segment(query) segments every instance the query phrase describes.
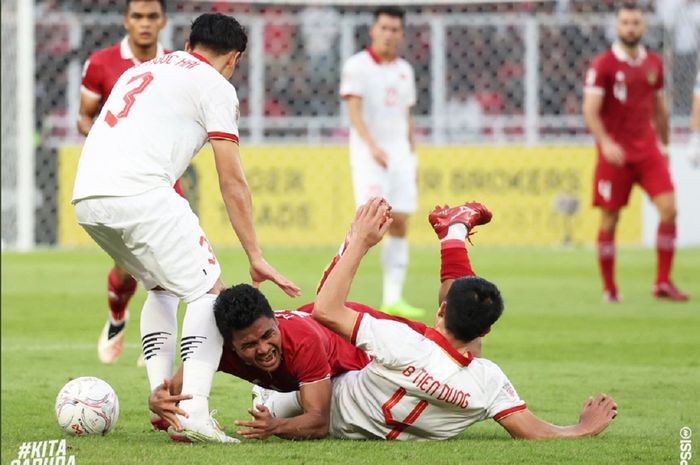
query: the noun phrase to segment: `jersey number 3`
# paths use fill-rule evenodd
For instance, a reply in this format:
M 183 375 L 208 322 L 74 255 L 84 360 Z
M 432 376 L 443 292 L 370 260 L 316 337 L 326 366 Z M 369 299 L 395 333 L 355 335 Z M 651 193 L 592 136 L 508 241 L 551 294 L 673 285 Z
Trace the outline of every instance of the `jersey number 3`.
M 147 72 L 133 77 L 127 82 L 130 84 L 138 80 L 142 80 L 140 84 L 126 93 L 123 98 L 125 105 L 121 111 L 115 116 L 112 112 L 108 110 L 105 117 L 105 120 L 110 127 L 114 127 L 120 119 L 127 117 L 136 100 L 136 95 L 142 93 L 153 80 L 154 78 L 151 72 Z
M 392 417 L 391 411 L 401 400 L 405 396 L 407 391 L 403 388 L 399 388 L 382 406 L 382 410 L 385 418 L 385 423 L 394 428 L 386 435 L 386 439 L 391 440 L 397 439 L 401 432 L 408 426 L 414 423 L 427 407 L 429 403 L 425 400 L 421 400 L 411 411 L 403 421 L 397 420 Z

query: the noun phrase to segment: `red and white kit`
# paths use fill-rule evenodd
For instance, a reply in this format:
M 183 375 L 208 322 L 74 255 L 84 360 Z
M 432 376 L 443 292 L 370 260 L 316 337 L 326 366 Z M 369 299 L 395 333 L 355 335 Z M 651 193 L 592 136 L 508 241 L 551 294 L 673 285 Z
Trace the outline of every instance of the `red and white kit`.
M 126 70 L 118 80 L 95 122 L 85 142 L 78 167 L 72 201 L 75 205 L 78 221 L 101 247 L 110 253 L 117 263 L 144 284 L 147 289 L 159 286 L 169 290 L 188 303 L 207 292 L 213 285 L 220 274 L 220 268 L 197 218 L 186 201 L 173 190 L 173 184 L 183 173 L 192 159 L 209 138 L 238 141 L 237 115 L 239 103 L 234 87 L 201 56 L 178 50 Z
M 628 56 L 618 43 L 594 59 L 586 77 L 585 92 L 604 96 L 600 114 L 606 132 L 624 150 L 625 162 L 623 166 L 615 166 L 604 159 L 598 146 L 598 160 L 595 172 L 593 205 L 616 211 L 627 204 L 633 183 L 639 183 L 650 197 L 674 190 L 666 157 L 662 154 L 653 124 L 654 101 L 657 93 L 663 91 L 663 64 L 659 56 L 640 47 L 638 58 L 633 59 Z
M 505 375 L 497 365 L 485 359 L 464 356 L 453 348 L 443 336 L 431 327 L 420 333 L 403 324 L 388 320 L 379 320 L 361 312 L 358 317 L 352 341 L 374 359 L 363 370 L 350 372 L 335 379 L 333 385 L 331 416 L 331 434 L 335 437 L 354 439 L 382 438 L 404 440 L 438 440 L 453 437 L 475 422 L 491 418 L 497 420 L 527 408 Z
M 415 211 L 417 198 L 416 179 L 416 160 L 409 143 L 408 117 L 410 110 L 416 103 L 416 93 L 414 72 L 412 67 L 405 59 L 397 58 L 390 62 L 382 62 L 369 48 L 350 57 L 343 67 L 340 88 L 340 94 L 343 99 L 353 96 L 362 98 L 362 117 L 373 139 L 388 156 L 388 169 L 383 168 L 375 162 L 367 145 L 352 126 L 350 132 L 350 155 L 355 197 L 358 206 L 364 204 L 371 196 L 384 196 L 396 212 L 409 213 Z

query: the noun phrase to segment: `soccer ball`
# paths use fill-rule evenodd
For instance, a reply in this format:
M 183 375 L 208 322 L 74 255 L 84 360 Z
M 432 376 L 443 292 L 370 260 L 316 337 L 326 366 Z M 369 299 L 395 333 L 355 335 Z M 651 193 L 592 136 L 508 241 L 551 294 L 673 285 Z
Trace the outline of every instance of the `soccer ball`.
M 55 404 L 55 412 L 59 425 L 64 431 L 77 436 L 100 434 L 107 434 L 116 424 L 119 414 L 119 403 L 116 393 L 108 383 L 96 377 L 79 377 L 68 382 L 59 392 Z

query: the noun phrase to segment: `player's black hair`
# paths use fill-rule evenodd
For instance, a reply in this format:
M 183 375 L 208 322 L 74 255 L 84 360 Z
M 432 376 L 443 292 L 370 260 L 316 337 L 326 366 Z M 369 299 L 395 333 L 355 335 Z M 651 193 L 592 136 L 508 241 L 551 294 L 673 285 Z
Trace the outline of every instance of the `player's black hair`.
M 478 337 L 488 330 L 501 316 L 504 306 L 500 292 L 494 284 L 482 278 L 473 276 L 456 279 L 449 290 L 446 298 L 445 327 L 459 340 L 468 342 Z
M 126 0 L 126 7 L 125 12 L 128 12 L 128 9 L 131 3 L 137 1 L 159 1 L 157 2 L 161 4 L 162 11 L 164 14 L 166 10 L 166 4 L 165 0 Z
M 396 6 L 380 6 L 374 10 L 374 18 L 376 22 L 380 15 L 386 15 L 392 17 L 399 18 L 403 26 L 405 18 L 405 12 L 403 9 Z
M 227 343 L 231 342 L 233 331 L 242 330 L 251 326 L 259 317 L 276 318 L 267 299 L 259 290 L 248 284 L 239 284 L 226 289 L 216 298 L 214 306 L 214 315 L 217 326 L 224 339 Z
M 204 47 L 213 52 L 222 55 L 234 51 L 244 52 L 247 45 L 247 36 L 245 31 L 238 21 L 232 17 L 219 13 L 205 13 L 196 18 L 192 24 L 189 39 L 190 48 L 194 49 L 198 45 Z
M 620 11 L 625 10 L 642 11 L 641 7 L 637 2 L 633 1 L 622 1 L 618 6 L 616 10 L 616 15 L 620 13 Z

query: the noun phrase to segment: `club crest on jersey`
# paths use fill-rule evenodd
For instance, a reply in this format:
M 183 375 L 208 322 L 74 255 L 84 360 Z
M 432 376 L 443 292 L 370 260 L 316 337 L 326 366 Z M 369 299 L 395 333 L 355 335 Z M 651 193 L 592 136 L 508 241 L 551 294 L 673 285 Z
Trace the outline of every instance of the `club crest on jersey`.
M 652 86 L 656 84 L 658 77 L 658 76 L 656 72 L 657 71 L 651 70 L 647 72 L 647 80 L 650 86 L 651 84 Z

